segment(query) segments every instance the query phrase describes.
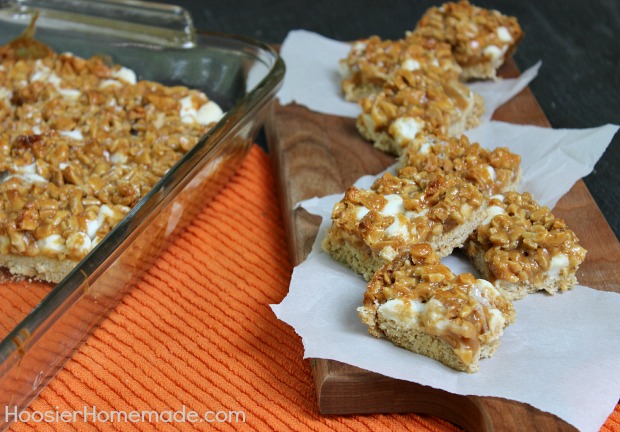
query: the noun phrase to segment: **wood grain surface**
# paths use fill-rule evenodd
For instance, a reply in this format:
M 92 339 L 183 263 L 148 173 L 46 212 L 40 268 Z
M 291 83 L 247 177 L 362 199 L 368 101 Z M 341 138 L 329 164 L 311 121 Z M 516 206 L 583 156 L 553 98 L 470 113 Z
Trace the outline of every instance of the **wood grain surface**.
M 295 104 L 284 106 L 276 105 L 266 128 L 269 147 L 279 182 L 281 201 L 292 260 L 296 265 L 304 260 L 310 249 L 318 230 L 319 218 L 294 207 L 297 202 L 312 197 L 342 192 L 363 174 L 376 174 L 394 162 L 394 158 L 375 149 L 357 133 L 354 119 L 319 114 Z M 575 429 L 553 415 L 539 411 L 527 405 L 498 398 L 461 396 L 413 383 L 389 378 L 332 360 L 312 359 L 311 363 L 316 387 L 319 409 L 322 414 L 340 414 L 390 412 L 412 412 L 436 415 L 460 426 L 469 431 L 566 431 Z M 580 283 L 597 289 L 620 292 L 620 244 L 592 198 L 583 181 L 578 181 L 566 196 L 562 198 L 553 211 L 576 232 L 588 254 L 578 273 Z M 547 119 L 529 89 L 525 89 L 495 113 L 494 119 L 520 124 L 549 126 Z M 512 61 L 500 70 L 500 76 L 511 77 L 519 73 Z

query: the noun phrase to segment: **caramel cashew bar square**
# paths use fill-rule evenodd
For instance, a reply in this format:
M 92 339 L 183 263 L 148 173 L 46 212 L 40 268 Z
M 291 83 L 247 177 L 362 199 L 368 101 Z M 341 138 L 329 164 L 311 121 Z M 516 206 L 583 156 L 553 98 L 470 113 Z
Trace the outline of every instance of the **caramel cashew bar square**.
M 471 373 L 479 370 L 479 359 L 491 357 L 498 347 L 505 328 L 515 320 L 515 313 L 512 304 L 489 281 L 477 279 L 470 273 L 455 275 L 439 259 L 429 244 L 423 243 L 411 247 L 397 255 L 392 261 L 378 270 L 367 286 L 362 307 L 357 308 L 360 318 L 368 327 L 369 333 L 379 338 L 386 338 L 396 345 L 436 360 L 454 369 Z
M 482 97 L 457 80 L 427 71 L 419 70 L 412 71 L 400 69 L 384 87 L 380 93 L 364 99 L 360 103 L 363 112 L 358 116 L 356 124 L 358 130 L 363 137 L 373 142 L 375 147 L 386 152 L 398 155 L 414 140 L 419 133 L 429 133 L 438 135 L 455 136 L 461 135 L 463 131 L 479 125 L 484 111 L 484 102 Z
M 323 249 L 335 259 L 361 274 L 368 280 L 378 268 L 391 260 L 401 251 L 414 244 L 428 241 L 440 256 L 447 256 L 456 248 L 461 246 L 469 235 L 485 216 L 486 200 L 480 191 L 472 184 L 457 177 L 447 178 L 440 175 L 415 180 L 398 178 L 388 173 L 378 179 L 370 189 L 349 188 L 342 199 L 334 207 L 332 214 L 332 224 L 323 241 Z
M 438 7 L 433 7 L 427 10 L 418 23 L 414 31 L 409 34 L 407 38 L 416 39 L 430 39 L 451 44 L 453 54 L 462 71 L 460 76 L 462 80 L 477 79 L 495 79 L 499 68 L 515 51 L 524 34 L 516 18 L 504 15 L 496 10 L 482 8 L 473 5 L 466 0 L 462 0 L 458 2 L 448 2 Z
M 585 258 L 586 250 L 580 245 L 576 235 L 563 220 L 555 217 L 547 207 L 539 205 L 530 193 L 509 192 L 491 197 L 485 220 L 468 239 L 465 246 L 465 251 L 482 277 L 489 280 L 509 298 L 515 300 L 523 298 L 528 294 L 543 290 L 551 294 L 571 289 L 577 282 L 576 271 Z

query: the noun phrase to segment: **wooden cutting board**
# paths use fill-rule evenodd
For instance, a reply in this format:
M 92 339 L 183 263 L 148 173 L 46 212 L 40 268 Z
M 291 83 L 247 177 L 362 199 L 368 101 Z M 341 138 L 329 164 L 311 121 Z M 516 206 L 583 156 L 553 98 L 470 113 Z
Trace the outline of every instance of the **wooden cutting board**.
M 281 201 L 291 257 L 295 265 L 303 261 L 309 252 L 317 232 L 320 219 L 300 209 L 292 209 L 297 202 L 313 197 L 342 192 L 362 175 L 378 173 L 395 162 L 394 158 L 375 149 L 359 135 L 355 127 L 355 119 L 319 114 L 298 105 L 281 106 L 276 104 L 273 115 L 266 125 L 268 144 L 279 182 Z M 332 360 L 311 359 L 319 409 L 324 414 L 402 413 L 407 412 L 435 415 L 454 423 L 469 431 L 566 431 L 575 429 L 553 415 L 539 411 L 527 405 L 498 398 L 461 396 L 413 383 L 386 377 Z M 579 181 L 560 201 L 554 210 L 576 232 L 588 254 L 578 273 L 580 283 L 597 289 L 620 292 L 620 244 L 592 198 L 583 181 Z M 495 112 L 494 119 L 520 124 L 528 124 L 549 127 L 549 123 L 530 90 L 526 89 Z M 499 73 L 504 77 L 516 77 L 519 73 L 514 63 L 509 61 Z

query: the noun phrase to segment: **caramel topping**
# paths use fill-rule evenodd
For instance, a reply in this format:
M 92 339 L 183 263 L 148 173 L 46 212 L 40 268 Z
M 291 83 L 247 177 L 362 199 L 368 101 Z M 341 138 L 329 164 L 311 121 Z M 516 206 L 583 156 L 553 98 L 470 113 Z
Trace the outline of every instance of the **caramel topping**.
M 129 82 L 133 73 L 118 66 L 108 66 L 102 58 L 83 59 L 67 54 L 58 55 L 50 51 L 43 58 L 27 59 L 11 54 L 12 46 L 0 47 L 4 67 L 0 71 L 0 94 L 5 93 L 7 97 L 0 99 L 0 240 L 3 254 L 42 255 L 62 259 L 79 260 L 117 224 L 176 162 L 189 150 L 208 129 L 210 125 L 186 121 L 182 115 L 183 101 L 189 101 L 196 110 L 209 101 L 203 93 L 180 86 L 169 87 L 149 81 Z
M 468 254 L 474 255 L 479 247 L 485 252 L 484 258 L 490 270 L 492 279 L 515 283 L 521 281 L 527 281 L 539 287 L 551 272 L 575 272 L 585 258 L 586 250 L 578 244 L 578 239 L 574 232 L 568 228 L 563 220 L 555 217 L 547 207 L 540 206 L 529 193 L 508 192 L 502 197 L 496 197 L 490 201 L 489 208 L 503 208 L 503 213 L 497 214 L 486 224 L 478 228 L 467 248 Z
M 505 326 L 514 321 L 515 313 L 511 303 L 504 297 L 488 282 L 476 279 L 471 273 L 455 275 L 441 263 L 429 244 L 418 244 L 401 253 L 377 272 L 368 285 L 364 298 L 364 307 L 382 314 L 382 306 L 396 300 L 409 307 L 399 308 L 397 313 L 384 311 L 391 319 L 397 319 L 403 327 L 413 325 L 447 342 L 454 350 L 456 355 L 467 365 L 474 361 L 480 349 L 480 345 L 499 338 Z
M 453 54 L 459 65 L 466 67 L 475 65 L 493 60 L 494 51 L 507 55 L 523 36 L 523 32 L 516 18 L 503 15 L 497 11 L 474 6 L 465 0 L 457 2 L 448 2 L 439 7 L 432 7 L 424 14 L 411 36 L 412 38 L 429 39 L 449 43 L 453 48 Z
M 399 118 L 413 118 L 423 123 L 421 130 L 441 135 L 448 135 L 451 126 L 461 121 L 465 111 L 473 104 L 474 93 L 463 84 L 453 79 L 425 71 L 410 71 L 401 69 L 395 73 L 391 81 L 387 83 L 379 94 L 363 99 L 360 103 L 363 113 L 371 116 L 375 131 L 389 130 L 390 126 Z M 388 131 L 395 136 L 395 131 Z
M 388 173 L 376 180 L 369 191 L 352 187 L 347 190 L 343 199 L 335 205 L 332 214 L 333 225 L 338 229 L 332 231 L 332 235 L 337 235 L 341 231 L 362 241 L 368 247 L 379 254 L 388 251 L 398 251 L 410 244 L 430 241 L 467 221 L 473 211 L 480 208 L 484 200 L 482 195 L 476 187 L 465 181 L 456 177 L 448 178 L 442 176 L 422 177 L 415 179 L 400 179 Z
M 400 69 L 428 71 L 456 79 L 460 73 L 460 68 L 452 55 L 451 48 L 449 44 L 428 40 L 415 40 L 411 39 L 391 40 L 383 40 L 376 36 L 354 42 L 348 56 L 340 61 L 343 77 L 342 86 L 348 99 L 354 101 L 352 90 L 361 90 L 369 86 L 371 90 L 363 96 L 368 96 L 381 90 L 382 86 L 392 79 L 394 73 Z
M 398 176 L 402 178 L 413 178 L 421 172 L 434 173 L 440 173 L 447 176 L 459 176 L 473 183 L 486 195 L 494 195 L 509 190 L 518 179 L 519 175 L 521 158 L 506 148 L 497 148 L 491 151 L 482 147 L 477 143 L 470 143 L 467 137 L 463 135 L 457 138 L 441 137 L 423 134 L 417 137 L 415 141 L 407 146 L 401 156 Z

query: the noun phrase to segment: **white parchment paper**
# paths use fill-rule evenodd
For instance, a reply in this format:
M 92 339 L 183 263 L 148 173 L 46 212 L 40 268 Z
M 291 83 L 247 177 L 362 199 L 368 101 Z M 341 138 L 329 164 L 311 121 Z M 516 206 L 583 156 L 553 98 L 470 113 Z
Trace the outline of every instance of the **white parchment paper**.
M 553 296 L 535 294 L 516 302 L 517 322 L 508 328 L 494 357 L 482 360 L 477 374 L 457 372 L 433 360 L 397 347 L 387 341 L 371 337 L 357 315 L 356 308 L 361 305 L 366 284 L 361 277 L 333 260 L 321 250 L 319 244 L 330 222 L 332 206 L 343 196 L 339 194 L 305 201 L 300 205 L 311 213 L 321 215 L 323 222 L 312 252 L 308 259 L 294 269 L 288 296 L 280 304 L 271 306 L 277 317 L 291 325 L 302 338 L 306 357 L 332 359 L 396 378 L 415 382 L 459 394 L 502 397 L 526 403 L 556 415 L 584 431 L 597 431 L 614 408 L 620 397 L 620 345 L 617 340 L 620 329 L 620 295 L 578 286 L 568 292 Z M 542 204 L 553 207 L 559 198 L 567 192 L 578 179 L 590 172 L 618 129 L 615 125 L 579 130 L 556 130 L 531 126 L 521 126 L 498 122 L 489 122 L 467 134 L 487 148 L 505 146 L 521 155 L 524 170 L 521 190 L 531 191 Z M 474 271 L 468 261 L 455 254 L 443 260 L 456 273 Z M 356 183 L 359 187 L 368 187 L 375 177 L 365 176 Z
M 290 31 L 283 43 L 280 52 L 287 69 L 283 85 L 277 96 L 282 105 L 294 102 L 321 113 L 355 118 L 362 112 L 358 104 L 345 101 L 342 96 L 338 66 L 339 60 L 346 57 L 350 48 L 349 44 L 332 40 L 305 30 Z M 539 62 L 521 74 L 520 78 L 476 83 L 470 85 L 472 89 L 480 94 L 485 99 L 485 111 L 482 121 L 489 120 L 496 109 L 527 86 L 536 76 L 541 63 Z
M 482 360 L 478 374 L 468 374 L 455 371 L 433 360 L 397 347 L 388 341 L 371 337 L 357 315 L 356 308 L 361 305 L 366 284 L 361 277 L 333 260 L 320 249 L 320 243 L 328 226 L 333 205 L 343 197 L 339 194 L 305 201 L 299 204 L 311 213 L 323 216 L 323 221 L 310 256 L 294 269 L 288 296 L 278 305 L 271 305 L 277 317 L 291 325 L 302 338 L 305 357 L 332 359 L 395 378 L 416 382 L 458 394 L 502 397 L 525 403 L 556 415 L 583 431 L 598 431 L 620 398 L 620 313 L 620 294 L 597 291 L 582 285 L 560 295 L 535 294 L 516 302 L 517 322 L 507 329 L 498 350 L 492 358 Z M 487 148 L 508 147 L 522 157 L 523 176 L 520 190 L 532 192 L 541 204 L 553 207 L 578 179 L 590 173 L 619 127 L 614 125 L 578 130 L 559 130 L 489 121 L 494 110 L 519 92 L 536 76 L 540 63 L 522 73 L 521 78 L 471 84 L 472 88 L 484 97 L 486 110 L 482 126 L 465 134 Z M 325 114 L 355 117 L 361 112 L 357 104 L 344 101 L 341 95 L 337 61 L 347 55 L 350 46 L 300 29 L 289 34 L 280 50 L 288 68 L 284 84 L 278 95 L 281 104 L 294 102 Z M 467 260 L 455 254 L 442 260 L 456 273 L 475 270 Z M 355 184 L 359 187 L 369 187 L 375 177 L 365 176 Z

